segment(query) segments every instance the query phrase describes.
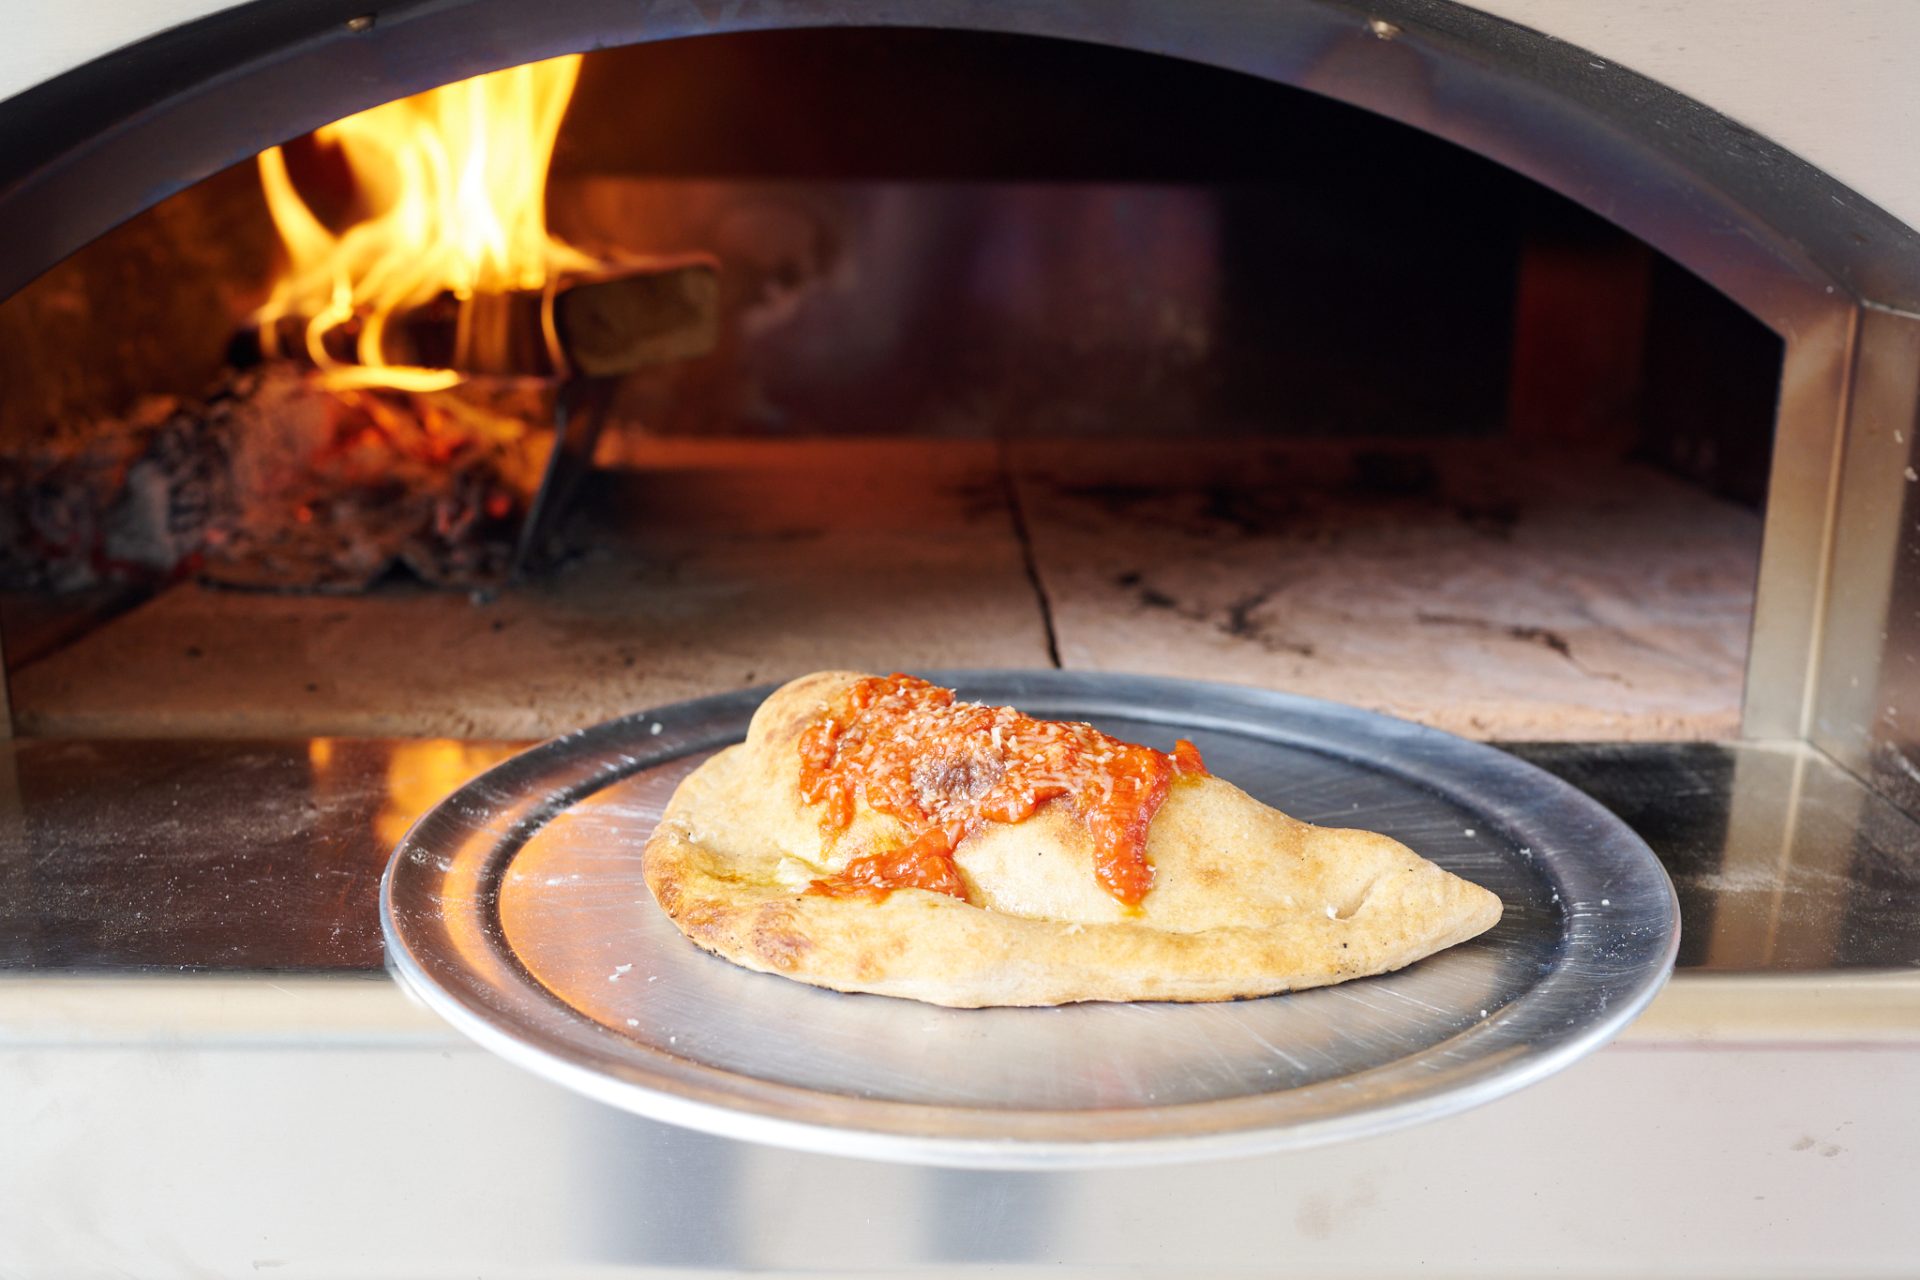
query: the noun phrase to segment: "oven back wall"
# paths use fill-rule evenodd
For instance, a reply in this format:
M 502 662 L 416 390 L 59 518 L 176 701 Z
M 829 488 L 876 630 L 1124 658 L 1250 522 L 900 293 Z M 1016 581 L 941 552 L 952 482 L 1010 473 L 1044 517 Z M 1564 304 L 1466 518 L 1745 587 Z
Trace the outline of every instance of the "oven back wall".
M 1015 432 L 1444 436 L 1495 434 L 1506 420 L 1515 293 L 1525 257 L 1542 241 L 1626 239 L 1512 172 L 1421 133 L 1301 91 L 1184 62 L 1088 45 L 972 33 L 892 31 L 771 31 L 631 46 L 589 58 L 557 152 L 549 216 L 562 235 L 612 256 L 708 251 L 723 263 L 729 334 L 715 358 L 652 380 L 653 394 L 631 405 L 651 430 L 705 434 L 995 434 Z M 142 394 L 198 394 L 217 376 L 230 339 L 264 297 L 276 256 L 262 199 L 244 164 L 173 198 L 60 267 L 0 309 L 0 447 L 66 434 L 79 419 L 123 415 Z M 346 174 L 330 154 L 304 141 L 288 151 L 296 179 L 325 205 L 351 202 Z M 1619 430 L 1631 407 L 1632 380 L 1597 394 Z

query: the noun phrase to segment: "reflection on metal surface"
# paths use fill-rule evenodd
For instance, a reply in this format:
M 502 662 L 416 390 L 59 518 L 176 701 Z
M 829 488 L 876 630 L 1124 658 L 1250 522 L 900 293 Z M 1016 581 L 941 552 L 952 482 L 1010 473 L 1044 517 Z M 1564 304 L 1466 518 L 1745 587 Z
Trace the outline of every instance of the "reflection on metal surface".
M 1863 314 L 1834 533 L 1831 596 L 1822 638 L 1821 671 L 1810 738 L 1911 813 L 1920 813 L 1920 605 L 1920 501 L 1916 501 L 1920 437 L 1920 318 L 1869 309 Z
M 386 784 L 380 808 L 373 818 L 374 836 L 380 845 L 395 846 L 424 811 L 467 781 L 505 757 L 499 745 L 439 739 L 417 741 L 397 741 L 391 744 L 385 770 Z
M 471 773 L 513 752 L 511 744 L 293 740 L 274 742 L 15 742 L 0 749 L 0 777 L 16 780 L 11 790 L 0 785 L 0 968 L 375 969 L 382 963 L 375 913 L 378 877 L 391 843 L 382 833 L 397 828 Z
M 1647 839 L 1673 876 L 1682 912 L 1681 968 L 1730 972 L 1920 967 L 1920 825 L 1817 751 L 1793 743 L 1692 744 L 1525 744 L 1508 748 L 1599 798 Z
M 1042 716 L 1088 719 L 1125 740 L 1161 744 L 1191 736 L 1219 775 L 1307 820 L 1380 829 L 1502 897 L 1506 915 L 1491 932 L 1393 974 L 1270 999 L 1195 1005 L 1091 1003 L 1052 1009 L 949 1010 L 905 1000 L 839 994 L 738 968 L 687 944 L 653 902 L 641 874 L 641 851 L 677 785 L 714 747 L 741 739 L 765 689 L 677 704 L 554 740 L 473 781 L 424 816 L 395 854 L 381 896 L 389 968 L 415 993 L 478 1043 L 552 1080 L 628 1110 L 715 1133 L 830 1153 L 975 1167 L 1054 1168 L 1184 1160 L 1303 1146 L 1386 1131 L 1487 1101 L 1551 1074 L 1614 1036 L 1658 990 L 1672 963 L 1679 921 L 1670 883 L 1642 841 L 1579 792 L 1493 749 L 1413 724 L 1329 703 L 1242 687 L 1140 677 L 1050 671 L 934 674 L 970 697 L 1014 704 Z
M 1830 603 L 1829 561 L 1836 503 L 1835 472 L 1843 452 L 1845 414 L 1851 380 L 1857 308 L 1835 305 L 1831 298 L 1801 297 L 1796 302 L 1800 315 L 1774 325 L 1786 338 L 1765 513 L 1766 522 L 1749 649 L 1742 732 L 1752 738 L 1800 737 L 1806 734 L 1818 668 L 1821 625 Z
M 1747 750 L 1736 756 L 1725 849 L 1718 876 L 1728 886 L 1759 884 L 1769 886 L 1746 914 L 1727 910 L 1716 917 L 1707 947 L 1707 967 L 1725 967 L 1726 958 L 1758 954 L 1796 968 L 1805 967 L 1806 957 L 1831 953 L 1845 903 L 1837 894 L 1807 900 L 1788 894 L 1795 880 L 1845 880 L 1854 851 L 1847 838 L 1808 839 L 1811 830 L 1824 822 L 1842 832 L 1857 832 L 1866 793 L 1860 788 L 1824 789 L 1812 755 L 1804 751 Z
M 324 739 L 269 742 L 22 741 L 0 746 L 0 968 L 375 971 L 382 956 L 375 902 L 378 877 L 398 832 L 467 777 L 517 750 L 508 743 Z M 1679 966 L 1733 973 L 1908 967 L 1920 963 L 1920 826 L 1815 750 L 1771 744 L 1557 743 L 1507 748 L 1571 781 L 1620 815 L 1646 839 L 1673 875 L 1685 925 Z

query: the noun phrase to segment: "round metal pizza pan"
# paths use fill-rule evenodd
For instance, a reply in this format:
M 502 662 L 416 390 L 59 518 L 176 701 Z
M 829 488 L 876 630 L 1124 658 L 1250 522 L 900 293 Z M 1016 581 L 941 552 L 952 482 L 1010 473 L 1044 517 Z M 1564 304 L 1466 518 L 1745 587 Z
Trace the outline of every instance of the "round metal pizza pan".
M 1379 830 L 1501 896 L 1506 915 L 1492 932 L 1393 974 L 1270 998 L 1217 1004 L 1086 1004 L 1047 1009 L 952 1010 L 888 997 L 841 994 L 738 968 L 686 943 L 654 903 L 640 873 L 643 846 L 678 781 L 709 753 L 740 739 L 766 688 L 691 701 L 600 724 L 535 747 L 465 785 L 425 815 L 398 847 L 381 887 L 388 965 L 401 982 L 468 1036 L 525 1068 L 622 1109 L 721 1135 L 833 1154 L 977 1168 L 1093 1167 L 1243 1155 L 1369 1135 L 1485 1103 L 1554 1072 L 1608 1041 L 1645 1006 L 1670 973 L 1679 937 L 1673 886 L 1645 843 L 1602 806 L 1563 782 L 1496 749 L 1374 713 L 1271 691 L 1169 679 L 1048 671 L 929 673 L 969 697 L 1052 718 L 1085 719 L 1118 736 L 1168 749 L 1176 736 L 1193 738 L 1216 774 L 1306 821 Z

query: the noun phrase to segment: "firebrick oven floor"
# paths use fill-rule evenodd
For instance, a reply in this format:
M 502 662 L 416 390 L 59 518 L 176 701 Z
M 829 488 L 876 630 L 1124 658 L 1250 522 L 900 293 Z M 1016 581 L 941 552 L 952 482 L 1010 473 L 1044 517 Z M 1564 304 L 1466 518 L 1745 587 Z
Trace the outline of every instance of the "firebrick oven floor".
M 545 736 L 642 707 L 834 666 L 876 670 L 1048 666 L 1193 676 L 1287 689 L 1368 706 L 1483 739 L 1709 739 L 1735 735 L 1760 538 L 1760 518 L 1647 468 L 1615 461 L 1526 454 L 1507 444 L 1396 449 L 1205 442 L 760 441 L 684 440 L 631 442 L 622 468 L 601 474 L 580 513 L 582 555 L 549 576 L 486 601 L 395 583 L 358 597 L 279 596 L 181 585 L 13 672 L 14 710 L 21 733 L 56 737 L 362 735 L 527 738 Z

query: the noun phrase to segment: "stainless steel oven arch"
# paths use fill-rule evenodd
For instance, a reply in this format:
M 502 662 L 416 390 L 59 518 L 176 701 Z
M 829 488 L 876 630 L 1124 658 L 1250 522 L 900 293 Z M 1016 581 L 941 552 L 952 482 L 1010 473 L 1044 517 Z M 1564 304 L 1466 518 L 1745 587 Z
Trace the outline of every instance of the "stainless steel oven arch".
M 1911 422 L 1920 366 L 1908 313 L 1920 312 L 1920 234 L 1796 157 L 1696 102 L 1563 42 L 1445 0 L 1075 0 L 1021 5 L 989 0 L 562 0 L 532 7 L 517 0 L 254 0 L 107 56 L 0 105 L 0 289 L 4 296 L 105 230 L 219 168 L 357 109 L 466 76 L 564 52 L 694 35 L 783 27 L 905 27 L 963 29 L 1085 41 L 1178 57 L 1298 86 L 1405 122 L 1499 161 L 1604 215 L 1718 287 L 1786 339 L 1786 354 L 1744 719 L 1748 737 L 1812 737 L 1911 807 L 1920 800 L 1920 776 L 1882 705 L 1903 695 L 1880 688 L 1904 526 L 1909 518 L 1897 468 L 1849 466 L 1848 438 Z M 1869 414 L 1853 414 L 1858 369 L 1874 371 Z

